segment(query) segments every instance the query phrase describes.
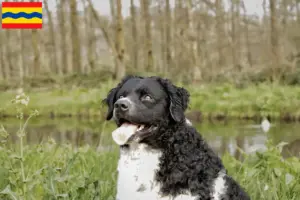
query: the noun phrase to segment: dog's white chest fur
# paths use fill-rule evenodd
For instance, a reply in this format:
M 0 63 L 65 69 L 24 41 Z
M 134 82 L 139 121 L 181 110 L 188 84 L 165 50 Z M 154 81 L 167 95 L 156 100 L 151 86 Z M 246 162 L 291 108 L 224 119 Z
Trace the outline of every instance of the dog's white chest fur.
M 173 198 L 166 196 L 162 197 L 159 193 L 160 187 L 159 183 L 155 182 L 155 173 L 158 169 L 159 159 L 162 153 L 158 151 L 150 150 L 145 144 L 132 144 L 130 149 L 122 149 L 120 153 L 120 157 L 118 165 L 118 173 L 117 194 L 116 199 L 119 200 L 194 200 L 197 198 L 190 195 L 181 195 Z

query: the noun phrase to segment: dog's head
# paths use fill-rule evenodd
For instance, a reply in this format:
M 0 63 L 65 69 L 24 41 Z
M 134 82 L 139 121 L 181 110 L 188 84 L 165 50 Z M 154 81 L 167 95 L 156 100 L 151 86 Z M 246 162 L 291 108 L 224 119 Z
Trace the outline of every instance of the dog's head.
M 169 80 L 158 77 L 149 77 L 127 76 L 114 88 L 109 91 L 108 95 L 104 100 L 108 107 L 108 110 L 106 119 L 109 120 L 113 118 L 119 128 L 119 132 L 124 132 L 130 130 L 130 136 L 134 135 L 134 138 L 139 140 L 145 138 L 160 126 L 164 124 L 166 125 L 185 122 L 185 117 L 184 113 L 188 105 L 189 99 L 189 92 L 183 88 L 178 87 L 172 84 Z

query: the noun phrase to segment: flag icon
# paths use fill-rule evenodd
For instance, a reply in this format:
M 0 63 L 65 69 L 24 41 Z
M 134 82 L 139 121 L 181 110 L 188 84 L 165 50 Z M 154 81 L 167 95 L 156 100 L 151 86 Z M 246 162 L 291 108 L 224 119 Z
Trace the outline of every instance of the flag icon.
M 2 2 L 2 28 L 5 29 L 41 29 L 42 27 L 42 2 Z

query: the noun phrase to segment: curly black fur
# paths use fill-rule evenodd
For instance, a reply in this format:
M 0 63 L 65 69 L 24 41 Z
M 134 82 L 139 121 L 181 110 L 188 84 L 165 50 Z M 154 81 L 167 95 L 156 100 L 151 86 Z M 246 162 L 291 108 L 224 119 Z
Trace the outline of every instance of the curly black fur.
M 165 93 L 165 97 L 161 95 L 163 97 L 156 102 L 165 105 L 163 110 L 154 110 L 161 115 L 150 121 L 144 118 L 143 124 L 155 124 L 158 128 L 139 142 L 146 144 L 154 149 L 159 149 L 162 153 L 160 160 L 159 169 L 156 173 L 156 181 L 161 183 L 161 194 L 175 196 L 188 192 L 202 200 L 213 200 L 211 195 L 213 192 L 213 183 L 221 171 L 226 172 L 221 160 L 210 147 L 194 127 L 190 126 L 185 123 L 185 117 L 184 113 L 187 108 L 189 101 L 189 92 L 183 88 L 178 87 L 172 84 L 169 80 L 158 77 L 147 77 L 158 82 Z M 226 194 L 222 195 L 222 200 L 250 200 L 250 198 L 239 184 L 234 179 L 227 175 L 225 177 L 226 183 Z M 113 105 L 116 100 L 116 95 L 121 89 L 125 82 L 133 78 L 144 79 L 143 77 L 129 76 L 122 80 L 118 86 L 110 91 L 105 101 L 109 107 L 107 119 L 111 119 L 113 111 Z M 141 81 L 137 87 L 142 87 L 143 85 Z M 139 118 L 143 118 L 144 116 L 140 114 Z M 130 95 L 132 91 L 127 94 Z
M 187 108 L 189 101 L 189 95 L 188 91 L 183 88 L 178 87 L 172 84 L 169 80 L 165 79 L 158 78 L 157 80 L 164 88 L 168 95 L 170 104 L 169 106 L 169 110 L 172 117 L 176 122 L 183 122 L 185 119 L 184 112 Z

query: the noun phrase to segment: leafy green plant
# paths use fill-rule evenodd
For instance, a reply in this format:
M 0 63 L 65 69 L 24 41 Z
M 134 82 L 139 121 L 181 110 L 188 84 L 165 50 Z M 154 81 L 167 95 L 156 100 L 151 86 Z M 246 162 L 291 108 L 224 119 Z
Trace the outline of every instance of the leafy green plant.
M 16 118 L 19 120 L 20 126 L 17 135 L 20 143 L 16 146 L 9 146 L 7 142 L 9 135 L 2 125 L 0 128 L 1 145 L 0 152 L 0 199 L 11 199 L 15 200 L 24 199 L 101 199 L 112 199 L 114 193 L 115 177 L 115 170 L 111 165 L 115 164 L 117 160 L 117 151 L 102 153 L 88 146 L 77 148 L 67 144 L 59 145 L 51 138 L 46 142 L 36 145 L 26 145 L 23 140 L 26 133 L 26 128 L 31 118 L 36 117 L 39 113 L 35 110 L 25 119 L 23 111 L 29 104 L 29 97 L 22 93 L 12 100 L 12 104 L 17 114 Z
M 275 146 L 271 141 L 267 141 L 267 150 L 263 152 L 256 152 L 251 154 L 247 154 L 240 149 L 241 152 L 244 158 L 243 162 L 237 160 L 229 154 L 223 155 L 223 160 L 230 174 L 238 180 L 246 189 L 251 195 L 252 199 L 273 200 L 295 200 L 300 198 L 300 162 L 299 158 L 292 157 L 284 160 L 281 154 L 282 147 L 287 144 L 281 143 Z

